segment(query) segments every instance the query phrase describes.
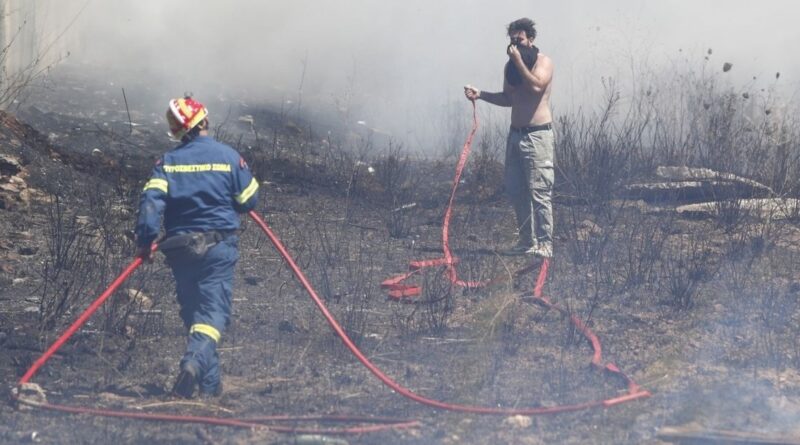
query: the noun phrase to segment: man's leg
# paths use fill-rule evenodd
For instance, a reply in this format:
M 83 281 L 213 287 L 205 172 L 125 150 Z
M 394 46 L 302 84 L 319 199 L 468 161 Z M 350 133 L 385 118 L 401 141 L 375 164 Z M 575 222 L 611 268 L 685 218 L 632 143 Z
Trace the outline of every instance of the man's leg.
M 196 280 L 196 266 L 186 262 L 172 261 L 167 260 L 175 279 L 177 300 L 179 305 L 179 315 L 188 330 L 193 320 L 193 315 L 197 308 L 197 298 L 198 292 Z
M 531 159 L 529 175 L 530 198 L 533 204 L 534 224 L 534 232 L 539 249 L 537 249 L 536 254 L 545 257 L 553 257 L 553 226 L 552 195 L 554 180 L 554 135 L 551 129 L 530 133 L 523 144 L 525 155 Z
M 200 279 L 198 283 L 199 294 L 198 309 L 194 317 L 187 356 L 194 354 L 201 357 L 202 376 L 200 382 L 200 392 L 206 394 L 218 394 L 221 390 L 221 374 L 218 355 L 216 349 L 222 335 L 230 320 L 234 269 L 238 258 L 237 240 L 234 235 L 211 248 L 202 262 Z
M 194 315 L 198 309 L 199 293 L 197 282 L 198 263 L 189 261 L 172 260 L 168 259 L 168 263 L 172 270 L 176 283 L 177 298 L 180 308 L 180 316 L 186 328 L 190 329 L 194 321 Z M 172 391 L 182 397 L 189 398 L 193 397 L 201 377 L 202 366 L 201 361 L 203 354 L 199 352 L 197 345 L 199 338 L 191 339 L 194 334 L 190 334 L 187 344 L 187 351 L 180 361 L 180 371 Z M 188 351 L 192 349 L 192 354 Z
M 511 131 L 508 135 L 505 159 L 505 189 L 514 210 L 519 233 L 518 246 L 525 247 L 533 247 L 535 243 L 533 238 L 532 206 L 528 191 L 527 178 L 525 172 L 524 160 L 519 147 L 524 134 Z

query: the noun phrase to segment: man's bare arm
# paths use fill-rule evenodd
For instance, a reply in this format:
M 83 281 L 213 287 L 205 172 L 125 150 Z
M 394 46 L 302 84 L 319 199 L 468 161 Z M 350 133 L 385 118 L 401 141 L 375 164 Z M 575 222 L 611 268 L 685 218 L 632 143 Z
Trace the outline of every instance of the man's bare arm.
M 552 59 L 540 53 L 534 68 L 529 70 L 524 64 L 520 56 L 511 58 L 522 76 L 524 86 L 534 93 L 539 94 L 543 93 L 547 88 L 552 80 L 553 72 L 553 68 Z
M 510 85 L 504 80 L 503 92 L 485 92 L 469 85 L 465 86 L 465 94 L 467 98 L 474 101 L 475 100 L 480 99 L 492 104 L 503 107 L 511 107 Z

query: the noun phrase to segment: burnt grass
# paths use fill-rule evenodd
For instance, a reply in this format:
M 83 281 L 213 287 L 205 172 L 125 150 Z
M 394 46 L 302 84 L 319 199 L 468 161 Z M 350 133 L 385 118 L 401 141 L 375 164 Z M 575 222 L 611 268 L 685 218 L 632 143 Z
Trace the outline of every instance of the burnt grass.
M 765 221 L 750 217 L 684 220 L 667 211 L 651 212 L 641 202 L 608 200 L 601 205 L 568 197 L 561 182 L 556 205 L 556 254 L 544 293 L 589 325 L 602 341 L 603 355 L 653 394 L 651 398 L 606 408 L 532 418 L 530 426 L 520 426 L 502 417 L 449 413 L 422 406 L 395 394 L 370 374 L 340 342 L 257 225 L 244 218 L 235 286 L 233 323 L 220 346 L 225 392 L 219 399 L 180 402 L 169 395 L 184 344 L 171 275 L 162 258 L 141 268 L 34 377 L 52 403 L 153 412 L 242 418 L 272 415 L 375 415 L 420 420 L 420 428 L 343 437 L 351 444 L 656 443 L 659 428 L 690 424 L 712 430 L 733 430 L 787 437 L 800 436 L 800 292 L 797 221 Z M 462 279 L 509 278 L 487 288 L 468 291 L 450 285 L 439 269 L 429 269 L 411 280 L 424 285 L 424 293 L 413 305 L 389 301 L 380 281 L 407 270 L 408 261 L 441 256 L 441 223 L 455 164 L 453 156 L 420 156 L 356 127 L 304 118 L 271 106 L 217 98 L 216 136 L 241 150 L 262 182 L 260 212 L 292 254 L 336 318 L 369 359 L 404 386 L 430 398 L 464 404 L 509 407 L 556 406 L 624 395 L 624 382 L 590 367 L 591 347 L 562 314 L 527 302 L 536 275 L 511 276 L 529 261 L 496 253 L 514 242 L 513 215 L 500 190 L 502 167 L 496 157 L 476 146 L 456 202 L 451 239 Z M 0 373 L 3 377 L 0 440 L 7 443 L 292 443 L 297 437 L 265 431 L 63 414 L 15 406 L 10 390 L 33 362 L 130 261 L 137 196 L 156 155 L 168 147 L 156 92 L 127 79 L 127 112 L 118 84 L 92 83 L 68 69 L 31 94 L 22 105 L 3 116 L 0 153 L 20 159 L 27 187 L 37 191 L 31 199 L 8 195 L 0 216 Z

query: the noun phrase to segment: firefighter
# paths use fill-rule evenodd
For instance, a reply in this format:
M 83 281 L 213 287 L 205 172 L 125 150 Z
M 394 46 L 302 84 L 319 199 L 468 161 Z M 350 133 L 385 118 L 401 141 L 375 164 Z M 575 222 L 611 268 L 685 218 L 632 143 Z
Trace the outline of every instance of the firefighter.
M 162 215 L 166 238 L 159 243 L 159 249 L 163 252 L 175 278 L 180 315 L 188 331 L 188 342 L 173 389 L 174 395 L 192 399 L 195 395 L 218 396 L 223 392 L 217 346 L 225 329 L 230 323 L 234 266 L 238 259 L 237 231 L 240 226 L 239 214 L 252 210 L 258 201 L 258 185 L 243 158 L 232 148 L 217 141 L 208 134 L 209 125 L 207 108 L 189 96 L 171 100 L 166 115 L 171 135 L 182 142 L 158 160 L 141 194 L 139 213 L 136 226 L 137 256 L 151 262 L 151 246 L 159 235 Z

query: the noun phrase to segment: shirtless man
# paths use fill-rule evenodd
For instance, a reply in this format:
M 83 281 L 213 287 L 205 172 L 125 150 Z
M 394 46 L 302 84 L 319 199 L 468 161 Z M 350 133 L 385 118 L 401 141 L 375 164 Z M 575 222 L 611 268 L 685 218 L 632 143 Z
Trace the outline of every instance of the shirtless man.
M 553 65 L 549 57 L 539 52 L 533 43 L 536 36 L 535 23 L 526 17 L 508 24 L 508 33 L 511 43 L 506 50 L 509 60 L 506 67 L 502 92 L 487 92 L 470 85 L 464 87 L 466 98 L 472 101 L 480 99 L 497 106 L 511 107 L 511 127 L 508 135 L 505 159 L 505 188 L 515 211 L 519 234 L 517 245 L 509 250 L 506 254 L 519 255 L 533 255 L 543 258 L 553 257 L 553 221 L 551 200 L 554 180 L 554 136 L 552 128 L 552 115 L 549 103 Z

